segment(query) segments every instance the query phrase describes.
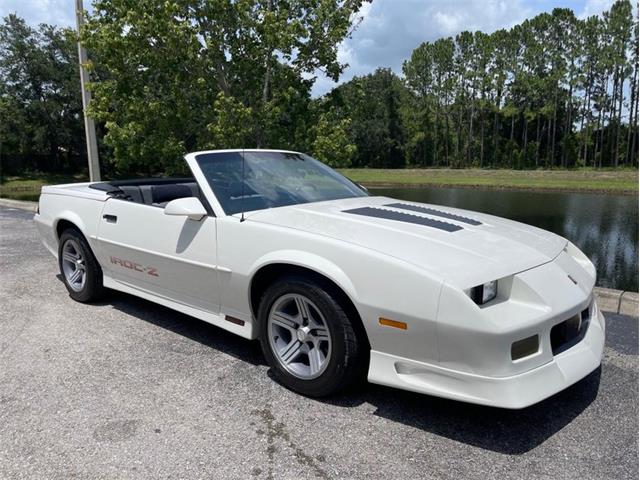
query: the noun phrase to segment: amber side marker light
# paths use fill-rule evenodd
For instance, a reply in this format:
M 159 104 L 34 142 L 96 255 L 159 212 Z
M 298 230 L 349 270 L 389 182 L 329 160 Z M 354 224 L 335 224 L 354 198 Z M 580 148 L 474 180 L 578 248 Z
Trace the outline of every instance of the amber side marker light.
M 407 324 L 404 322 L 402 322 L 385 318 L 380 317 L 379 320 L 380 325 L 391 327 L 398 328 L 398 329 L 407 330 Z

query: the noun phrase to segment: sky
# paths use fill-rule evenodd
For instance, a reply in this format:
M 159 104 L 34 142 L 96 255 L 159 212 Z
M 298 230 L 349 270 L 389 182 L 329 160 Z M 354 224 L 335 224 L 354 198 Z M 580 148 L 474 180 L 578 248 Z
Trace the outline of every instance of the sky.
M 491 32 L 501 28 L 509 28 L 537 14 L 557 7 L 570 8 L 580 17 L 598 14 L 610 8 L 613 0 L 397 0 L 375 0 L 370 4 L 365 4 L 360 11 L 361 23 L 351 38 L 344 41 L 339 47 L 339 61 L 349 64 L 338 83 L 346 82 L 354 76 L 370 73 L 379 67 L 389 67 L 397 73 L 401 72 L 402 63 L 420 43 L 454 35 L 464 30 Z M 75 26 L 74 6 L 76 0 L 0 0 L 0 17 L 15 12 L 31 24 L 47 23 L 62 26 Z M 313 89 L 313 96 L 322 95 L 337 85 L 319 73 Z M 89 8 L 90 0 L 84 0 L 85 8 Z

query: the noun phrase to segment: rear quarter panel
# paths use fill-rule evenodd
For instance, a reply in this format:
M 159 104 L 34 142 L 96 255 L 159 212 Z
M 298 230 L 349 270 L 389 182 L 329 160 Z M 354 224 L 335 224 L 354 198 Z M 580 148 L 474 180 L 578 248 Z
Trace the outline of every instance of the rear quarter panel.
M 77 195 L 67 195 L 43 190 L 39 202 L 39 213 L 35 215 L 34 220 L 45 247 L 57 258 L 58 239 L 57 228 L 60 221 L 65 220 L 74 224 L 86 238 L 95 253 L 98 247 L 96 240 L 99 220 L 104 203 L 99 197 L 85 197 Z

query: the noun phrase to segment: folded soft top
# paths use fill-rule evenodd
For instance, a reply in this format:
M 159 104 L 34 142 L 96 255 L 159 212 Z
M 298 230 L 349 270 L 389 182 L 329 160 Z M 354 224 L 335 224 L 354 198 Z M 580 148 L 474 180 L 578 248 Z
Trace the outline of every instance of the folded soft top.
M 192 177 L 168 178 L 165 177 L 161 178 L 149 178 L 133 179 L 115 180 L 104 182 L 91 183 L 88 187 L 109 193 L 118 193 L 122 191 L 119 187 L 126 186 L 158 185 L 191 183 L 195 183 L 195 179 Z

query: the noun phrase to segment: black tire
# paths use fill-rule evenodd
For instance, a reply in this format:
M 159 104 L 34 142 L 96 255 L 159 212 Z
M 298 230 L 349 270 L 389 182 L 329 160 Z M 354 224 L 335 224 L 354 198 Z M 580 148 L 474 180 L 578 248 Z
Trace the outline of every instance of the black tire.
M 362 380 L 366 364 L 366 341 L 354 326 L 347 313 L 345 303 L 330 285 L 326 285 L 301 276 L 288 276 L 280 279 L 268 288 L 261 297 L 258 313 L 260 343 L 266 359 L 277 381 L 292 391 L 311 397 L 321 397 L 336 393 L 348 386 L 356 384 L 358 380 Z M 310 379 L 300 379 L 285 369 L 278 359 L 269 338 L 268 316 L 277 300 L 291 294 L 302 295 L 311 300 L 325 320 L 331 341 L 331 349 L 326 366 L 318 377 Z
M 103 296 L 105 289 L 103 285 L 103 276 L 101 268 L 90 247 L 83 235 L 76 228 L 69 228 L 63 232 L 58 243 L 58 260 L 60 272 L 64 283 L 69 293 L 70 297 L 79 302 L 83 303 L 96 301 Z M 63 266 L 63 253 L 65 246 L 68 242 L 73 242 L 73 247 L 77 246 L 83 262 L 85 279 L 81 288 L 73 288 L 70 284 Z

